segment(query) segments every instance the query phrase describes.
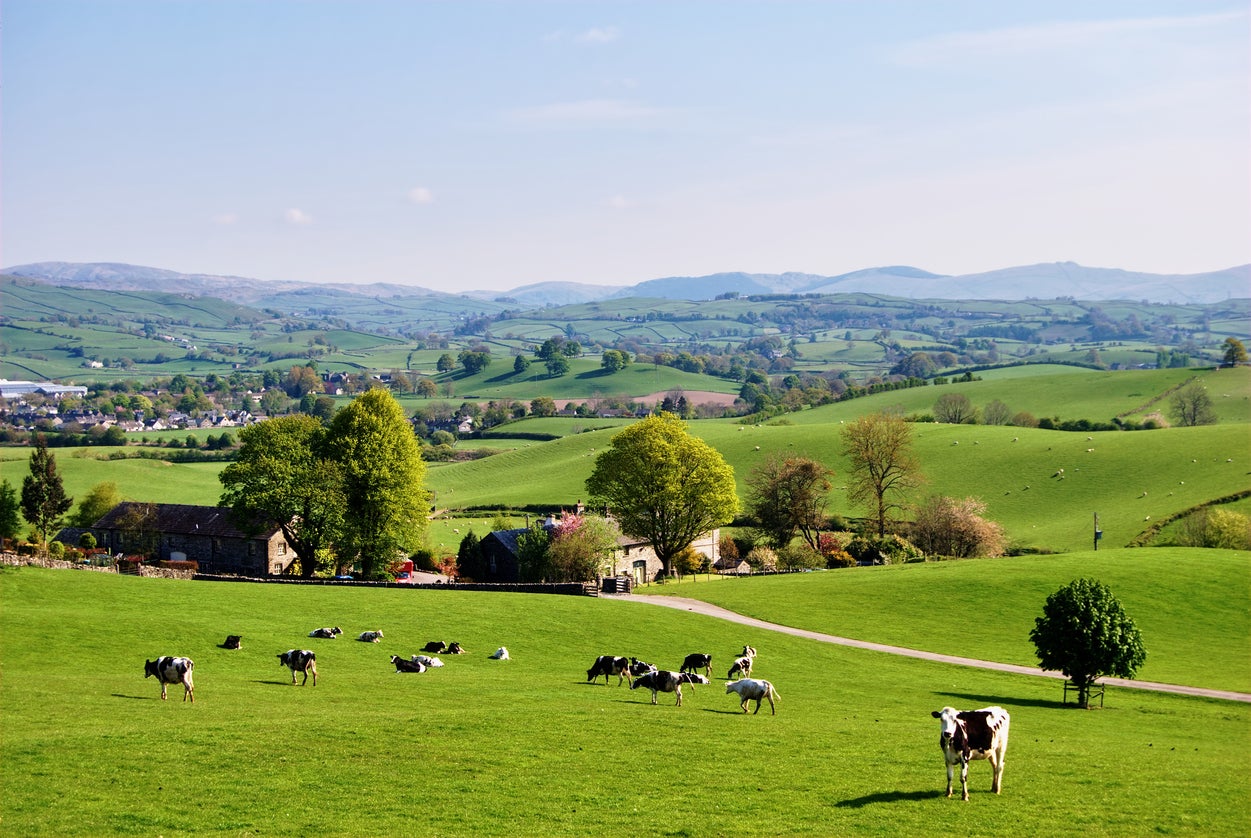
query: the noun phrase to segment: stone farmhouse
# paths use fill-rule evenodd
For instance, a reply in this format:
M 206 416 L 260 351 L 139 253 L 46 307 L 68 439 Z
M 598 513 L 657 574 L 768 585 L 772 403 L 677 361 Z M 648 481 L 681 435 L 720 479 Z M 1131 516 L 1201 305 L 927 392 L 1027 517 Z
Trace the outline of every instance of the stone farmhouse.
M 99 546 L 115 554 L 145 552 L 165 561 L 196 561 L 200 573 L 256 576 L 282 575 L 295 559 L 295 554 L 278 527 L 268 526 L 253 534 L 240 531 L 230 519 L 228 509 L 224 507 L 123 502 L 95 523 L 91 529 L 98 539 Z
M 526 527 L 492 532 L 479 541 L 485 565 L 485 576 L 474 581 L 493 583 L 511 583 L 519 581 L 518 537 L 527 532 Z M 663 567 L 652 546 L 647 540 L 623 534 L 618 540 L 618 548 L 610 566 L 602 569 L 602 577 L 628 576 L 635 585 L 651 581 L 661 575 Z M 714 566 L 719 562 L 719 528 L 702 535 L 690 545 L 693 549 L 707 557 Z M 544 525 L 549 527 L 555 524 L 555 518 L 548 518 Z

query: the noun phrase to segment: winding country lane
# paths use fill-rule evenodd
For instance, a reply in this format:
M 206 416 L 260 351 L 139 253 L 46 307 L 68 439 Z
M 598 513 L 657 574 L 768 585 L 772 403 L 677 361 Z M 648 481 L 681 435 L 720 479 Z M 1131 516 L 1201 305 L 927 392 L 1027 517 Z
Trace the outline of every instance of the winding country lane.
M 1062 674 L 1032 667 L 959 657 L 852 639 L 768 622 L 740 614 L 699 600 L 669 596 L 607 595 L 603 598 L 638 602 L 688 611 L 766 630 L 775 631 L 817 641 L 932 661 L 1026 675 L 1064 680 Z M 1112 686 L 1251 703 L 1251 694 L 1238 692 L 1116 678 L 1103 678 L 1101 683 Z

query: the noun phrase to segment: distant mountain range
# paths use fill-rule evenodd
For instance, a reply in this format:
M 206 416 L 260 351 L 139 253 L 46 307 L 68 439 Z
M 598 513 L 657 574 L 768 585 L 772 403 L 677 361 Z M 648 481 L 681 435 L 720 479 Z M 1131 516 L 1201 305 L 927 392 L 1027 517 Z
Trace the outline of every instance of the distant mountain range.
M 910 299 L 975 300 L 1008 300 L 1070 298 L 1086 301 L 1127 300 L 1160 303 L 1199 304 L 1251 297 L 1251 264 L 1213 272 L 1185 275 L 1166 275 L 1082 266 L 1071 262 L 1038 264 L 967 275 L 941 275 L 906 266 L 871 268 L 837 276 L 796 273 L 768 274 L 734 272 L 695 277 L 657 278 L 626 287 L 560 282 L 531 284 L 506 291 L 473 291 L 451 294 L 421 287 L 388 283 L 356 284 L 258 280 L 240 277 L 182 273 L 156 268 L 114 263 L 41 262 L 5 268 L 3 273 L 63 286 L 118 291 L 159 291 L 213 297 L 247 305 L 264 306 L 267 299 L 312 291 L 324 296 L 413 297 L 467 298 L 532 308 L 641 297 L 705 301 L 723 295 L 874 293 Z

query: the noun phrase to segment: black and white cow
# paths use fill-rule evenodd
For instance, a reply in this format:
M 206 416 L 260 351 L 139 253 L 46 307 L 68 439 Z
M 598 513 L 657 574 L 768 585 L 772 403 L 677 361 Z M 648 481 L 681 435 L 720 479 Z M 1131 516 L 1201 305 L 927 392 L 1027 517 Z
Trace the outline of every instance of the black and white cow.
M 680 672 L 695 672 L 701 669 L 705 669 L 705 675 L 710 677 L 711 674 L 710 669 L 712 656 L 709 654 L 693 653 L 686 656 L 683 663 L 680 668 Z
M 292 684 L 296 683 L 296 673 L 301 671 L 304 675 L 304 679 L 301 685 L 306 685 L 310 674 L 313 678 L 313 685 L 316 686 L 317 680 L 317 672 L 315 654 L 310 650 L 302 650 L 293 649 L 278 654 L 279 664 L 287 667 L 291 670 Z
M 335 639 L 337 635 L 343 633 L 340 627 L 324 627 L 315 629 L 309 632 L 308 636 L 313 638 L 330 639 Z
M 458 642 L 453 642 L 448 645 L 447 654 L 459 655 L 466 652 Z
M 378 630 L 379 631 L 366 631 L 361 633 L 357 638 L 358 641 L 373 643 L 379 642 L 384 636 L 382 631 Z
M 194 695 L 193 674 L 194 662 L 188 657 L 160 656 L 155 661 L 145 660 L 145 679 L 150 676 L 156 676 L 161 686 L 161 700 L 167 700 L 167 685 L 181 683 L 184 687 L 184 702 L 189 699 L 194 704 Z
M 419 661 L 411 659 L 406 659 L 393 655 L 390 660 L 395 667 L 396 673 L 422 673 L 426 671 L 427 667 Z
M 422 651 L 431 654 L 439 654 L 447 652 L 447 645 L 442 641 L 429 641 L 422 647 Z
M 440 668 L 445 666 L 444 662 L 440 659 L 436 657 L 432 657 L 422 654 L 417 654 L 410 657 L 411 661 L 419 663 L 428 668 Z
M 228 635 L 225 641 L 221 644 L 220 648 L 234 650 L 241 649 L 241 636 L 237 635 Z
M 748 657 L 753 658 L 758 654 L 755 648 L 749 645 L 745 645 L 740 655 L 742 657 Z
M 641 687 L 650 689 L 652 693 L 652 704 L 657 704 L 657 697 L 659 692 L 672 692 L 676 694 L 676 706 L 682 706 L 682 698 L 681 685 L 686 684 L 705 684 L 709 683 L 708 679 L 697 674 L 676 672 L 663 670 L 654 670 L 635 678 L 631 684 L 631 689 L 636 689 Z
M 944 754 L 947 772 L 947 798 L 953 794 L 953 768 L 958 763 L 961 769 L 962 800 L 969 800 L 967 783 L 968 763 L 972 760 L 986 759 L 990 762 L 993 774 L 991 791 L 996 794 L 1000 793 L 1010 725 L 1010 715 L 1001 707 L 993 706 L 973 711 L 959 711 L 951 707 L 945 707 L 940 711 L 932 711 L 931 716 L 940 720 L 941 727 L 939 744 Z
M 733 679 L 737 675 L 746 676 L 750 676 L 754 659 L 748 655 L 735 659 L 727 675 L 727 679 Z
M 632 678 L 629 660 L 625 657 L 603 655 L 596 658 L 591 668 L 587 670 L 587 682 L 595 682 L 601 674 L 605 677 L 605 684 L 608 685 L 610 675 L 614 674 L 618 675 L 618 686 L 620 686 L 623 679 L 629 682 Z
M 647 673 L 659 669 L 655 665 L 645 662 L 631 656 L 630 661 L 629 672 L 632 677 L 638 677 Z
M 755 714 L 759 712 L 762 700 L 769 700 L 771 708 L 771 713 L 776 715 L 775 701 L 780 701 L 780 696 L 770 681 L 748 678 L 726 683 L 726 694 L 735 693 L 739 696 L 741 708 L 746 715 L 748 711 L 748 703 L 752 700 L 756 701 Z

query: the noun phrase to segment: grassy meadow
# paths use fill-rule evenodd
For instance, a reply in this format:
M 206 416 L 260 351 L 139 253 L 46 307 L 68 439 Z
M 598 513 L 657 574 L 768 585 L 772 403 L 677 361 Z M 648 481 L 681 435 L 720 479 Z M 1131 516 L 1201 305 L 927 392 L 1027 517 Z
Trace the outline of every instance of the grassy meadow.
M 512 594 L 171 581 L 24 568 L 0 571 L 0 834 L 30 836 L 101 835 L 728 835 L 750 830 L 769 835 L 1171 835 L 1240 836 L 1251 830 L 1251 705 L 1127 690 L 1111 691 L 1104 710 L 1083 712 L 1061 706 L 1055 680 L 975 670 L 822 644 L 639 602 Z M 586 683 L 585 671 L 597 654 L 633 655 L 673 668 L 688 651 L 712 652 L 716 676 L 745 642 L 759 648 L 758 674 L 776 683 L 779 714 L 744 715 L 720 684 L 684 689 L 684 707 L 665 694 L 654 707 L 646 691 Z M 971 802 L 944 799 L 945 773 L 930 710 L 995 703 L 1013 714 L 1002 796 L 990 795 L 987 763 L 971 765 Z M 158 685 L 142 677 L 142 661 L 165 653 L 195 658 L 196 703 L 160 702 Z M 395 675 L 388 657 L 414 654 L 428 639 L 459 640 L 470 653 L 422 675 Z M 275 655 L 292 647 L 318 652 L 319 685 L 294 688 Z M 947 627 L 956 638 L 976 623 L 1003 624 L 1008 614 L 992 599 Z M 932 627 L 911 609 L 890 616 L 906 635 L 921 639 Z M 305 633 L 320 625 L 342 625 L 344 638 L 314 642 Z M 377 646 L 346 639 L 367 628 L 386 632 Z M 244 636 L 241 651 L 217 648 L 228 632 Z M 502 644 L 514 660 L 494 662 L 486 655 Z M 905 581 L 905 574 L 851 574 Z M 1178 587 L 1192 580 L 1179 561 Z

